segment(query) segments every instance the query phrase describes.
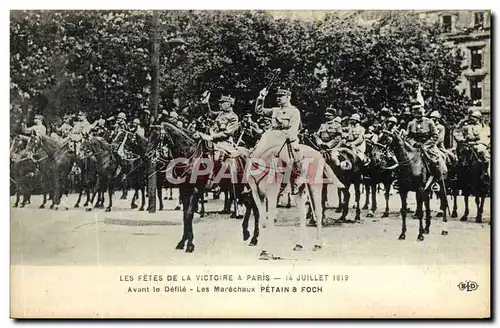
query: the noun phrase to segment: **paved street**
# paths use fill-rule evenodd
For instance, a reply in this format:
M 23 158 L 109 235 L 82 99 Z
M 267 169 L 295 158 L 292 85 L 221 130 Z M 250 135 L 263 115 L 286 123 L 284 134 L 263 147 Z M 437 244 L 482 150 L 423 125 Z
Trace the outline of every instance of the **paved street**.
M 298 233 L 298 221 L 295 208 L 280 208 L 275 229 L 271 234 L 268 229 L 262 230 L 258 247 L 252 247 L 242 240 L 241 220 L 232 219 L 227 215 L 212 213 L 194 223 L 196 252 L 190 254 L 174 249 L 182 234 L 182 220 L 180 211 L 173 211 L 177 200 L 165 201 L 167 210 L 153 214 L 128 209 L 130 201 L 119 200 L 119 192 L 114 197 L 114 211 L 107 213 L 102 209 L 88 212 L 81 208 L 59 211 L 37 208 L 41 201 L 41 196 L 33 196 L 31 203 L 25 208 L 11 208 L 11 264 L 38 265 L 254 265 L 270 263 L 257 258 L 263 247 L 286 260 L 272 263 L 289 265 L 291 260 L 301 264 L 321 265 L 326 264 L 350 265 L 447 264 L 457 264 L 488 263 L 490 255 L 490 199 L 486 199 L 483 225 L 474 223 L 475 205 L 473 198 L 469 200 L 471 212 L 469 222 L 460 222 L 457 217 L 448 223 L 449 236 L 441 236 L 441 221 L 433 216 L 430 234 L 421 242 L 416 241 L 418 221 L 409 218 L 407 240 L 398 241 L 401 225 L 399 213 L 400 200 L 397 194 L 391 197 L 391 214 L 389 218 L 381 218 L 383 199 L 383 193 L 379 194 L 379 209 L 374 218 L 366 218 L 366 211 L 362 211 L 362 221 L 358 223 L 345 223 L 339 226 L 331 225 L 323 229 L 324 248 L 318 251 L 312 251 L 316 228 L 308 227 L 308 241 L 303 252 L 292 252 Z M 222 209 L 222 200 L 212 200 L 210 195 L 206 210 L 214 212 Z M 340 215 L 330 208 L 327 212 L 327 217 L 336 218 Z M 459 217 L 463 211 L 463 199 L 459 198 Z M 74 204 L 77 195 L 70 195 L 70 203 Z M 414 195 L 410 199 L 410 207 L 414 210 Z M 253 226 L 253 217 L 250 222 L 250 233 Z M 438 207 L 434 198 L 432 208 Z M 351 209 L 350 218 L 355 215 Z

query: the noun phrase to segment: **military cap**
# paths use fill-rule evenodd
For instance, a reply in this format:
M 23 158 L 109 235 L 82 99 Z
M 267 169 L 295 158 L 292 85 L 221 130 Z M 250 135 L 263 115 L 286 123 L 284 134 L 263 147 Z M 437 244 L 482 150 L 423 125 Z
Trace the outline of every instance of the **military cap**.
M 120 112 L 117 116 L 119 118 L 126 119 L 126 114 L 124 112 Z
M 396 117 L 392 116 L 388 118 L 387 121 L 388 122 L 392 122 L 396 124 L 397 124 L 398 120 L 397 121 Z
M 480 111 L 474 111 L 471 115 L 471 117 L 480 118 L 482 117 L 482 115 Z
M 278 89 L 276 93 L 279 96 L 291 96 L 291 91 L 284 89 Z
M 352 114 L 349 119 L 352 120 L 354 120 L 360 122 L 361 120 L 361 118 L 359 114 L 355 113 L 356 114 Z
M 140 124 L 140 120 L 137 118 L 136 118 L 131 122 L 135 124 Z
M 439 119 L 441 118 L 441 114 L 437 111 L 434 111 L 430 113 L 429 117 L 431 118 L 435 118 Z
M 334 118 L 334 121 L 340 123 L 342 122 L 342 118 L 339 116 L 338 116 Z
M 233 106 L 235 102 L 235 98 L 229 96 L 225 96 L 223 94 L 219 100 L 219 102 L 228 102 L 232 104 Z

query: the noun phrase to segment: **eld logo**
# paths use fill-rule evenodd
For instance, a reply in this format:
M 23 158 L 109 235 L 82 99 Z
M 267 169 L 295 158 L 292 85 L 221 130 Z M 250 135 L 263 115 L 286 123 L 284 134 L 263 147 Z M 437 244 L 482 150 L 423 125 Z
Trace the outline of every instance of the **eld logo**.
M 466 291 L 469 292 L 477 290 L 478 286 L 479 285 L 475 282 L 471 281 L 464 281 L 466 282 L 461 282 L 458 284 L 458 288 L 462 291 Z

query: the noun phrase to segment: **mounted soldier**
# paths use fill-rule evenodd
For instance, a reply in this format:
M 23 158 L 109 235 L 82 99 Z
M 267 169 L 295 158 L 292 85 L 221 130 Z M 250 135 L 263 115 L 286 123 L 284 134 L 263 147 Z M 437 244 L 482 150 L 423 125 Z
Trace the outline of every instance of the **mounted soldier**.
M 473 148 L 476 152 L 478 156 L 478 160 L 485 165 L 488 169 L 488 174 L 490 174 L 490 156 L 488 148 L 490 143 L 485 139 L 489 137 L 484 133 L 484 128 L 481 122 L 482 115 L 479 111 L 475 111 L 469 116 L 468 124 L 462 129 L 465 141 L 465 142 Z
M 229 155 L 235 158 L 237 150 L 233 145 L 232 137 L 239 127 L 239 121 L 238 116 L 234 113 L 233 108 L 235 101 L 235 99 L 229 96 L 222 96 L 219 100 L 219 106 L 221 111 L 217 116 L 208 134 L 198 132 L 197 136 L 207 141 L 213 141 L 215 150 L 219 152 L 219 156 L 222 154 Z
M 366 165 L 369 159 L 365 155 L 366 148 L 365 133 L 365 128 L 361 124 L 361 120 L 360 115 L 356 113 L 352 115 L 349 119 L 349 124 L 348 129 L 346 135 L 346 144 L 352 148 L 355 152 L 358 158 Z
M 336 147 L 341 143 L 342 137 L 342 132 L 341 119 L 339 116 L 335 117 L 333 111 L 327 109 L 325 115 L 327 122 L 323 123 L 318 130 L 315 135 L 315 140 L 317 144 L 320 148 L 330 150 Z M 339 159 L 335 157 L 336 165 L 340 165 Z
M 22 128 L 22 132 L 25 134 L 29 134 L 34 133 L 39 136 L 47 134 L 47 130 L 43 123 L 43 119 L 44 119 L 43 115 L 38 114 L 34 116 L 34 125 L 31 126 L 27 128 L 24 125 Z
M 428 159 L 431 165 L 429 166 L 430 175 L 425 187 L 426 190 L 432 183 L 435 177 L 439 181 L 444 181 L 447 173 L 447 169 L 444 158 L 441 156 L 436 144 L 438 140 L 438 131 L 434 123 L 431 119 L 424 117 L 425 110 L 422 104 L 416 104 L 413 108 L 414 119 L 409 124 L 407 130 L 407 135 L 413 146 L 422 150 L 424 157 Z
M 456 155 L 451 151 L 446 148 L 444 144 L 446 132 L 445 126 L 442 124 L 440 122 L 442 116 L 438 111 L 434 111 L 429 114 L 429 118 L 433 121 L 437 129 L 438 137 L 436 144 L 437 148 L 442 154 L 447 164 L 447 165 L 451 165 L 456 162 Z
M 63 117 L 63 124 L 56 129 L 57 134 L 62 138 L 67 138 L 69 134 L 73 127 L 71 124 L 71 115 L 69 114 L 65 114 Z
M 98 137 L 102 138 L 106 140 L 108 138 L 109 134 L 108 130 L 106 128 L 106 122 L 104 119 L 100 118 L 92 124 L 91 134 L 96 137 Z
M 278 89 L 277 94 L 279 107 L 267 108 L 264 107 L 264 100 L 268 93 L 267 88 L 263 88 L 260 92 L 256 102 L 256 113 L 265 116 L 271 117 L 271 129 L 265 132 L 250 156 L 258 158 L 263 155 L 266 151 L 274 147 L 280 147 L 288 143 L 291 145 L 293 158 L 292 170 L 297 173 L 297 177 L 292 179 L 292 195 L 298 194 L 300 186 L 305 182 L 303 176 L 301 161 L 303 157 L 300 150 L 298 133 L 301 127 L 301 117 L 299 109 L 291 104 L 291 91 L 283 89 Z
M 135 118 L 132 122 L 130 128 L 130 132 L 135 134 L 143 138 L 145 138 L 145 131 L 141 124 L 140 120 L 137 118 Z
M 87 119 L 86 113 L 82 111 L 79 111 L 78 116 L 77 115 L 78 120 L 73 127 L 69 134 L 69 139 L 75 142 L 77 142 L 81 141 L 82 137 L 86 135 L 90 132 L 92 127 L 88 120 Z

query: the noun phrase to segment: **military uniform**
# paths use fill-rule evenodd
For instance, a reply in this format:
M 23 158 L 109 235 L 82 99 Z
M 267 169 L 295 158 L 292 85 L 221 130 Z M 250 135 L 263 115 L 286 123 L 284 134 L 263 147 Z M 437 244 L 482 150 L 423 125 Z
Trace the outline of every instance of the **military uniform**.
M 351 120 L 355 120 L 357 122 L 353 125 L 349 125 L 348 130 L 346 134 L 346 140 L 347 144 L 351 146 L 355 151 L 357 156 L 364 162 L 365 160 L 366 145 L 365 134 L 365 129 L 360 123 L 360 118 L 358 114 L 354 114 L 351 116 Z
M 290 105 L 286 107 L 260 108 L 260 111 L 263 115 L 271 117 L 271 130 L 265 131 L 253 152 L 253 156 L 258 157 L 267 150 L 273 147 L 283 145 L 288 137 L 294 147 L 298 147 L 298 136 L 301 123 L 301 119 L 299 110 L 294 105 Z
M 281 107 L 265 108 L 263 106 L 264 98 L 267 94 L 267 90 L 263 89 L 257 100 L 256 112 L 265 116 L 271 117 L 271 130 L 265 131 L 260 140 L 257 144 L 251 155 L 252 157 L 259 158 L 266 152 L 273 148 L 279 148 L 285 144 L 288 139 L 291 144 L 293 155 L 293 170 L 298 173 L 298 177 L 294 178 L 292 182 L 292 194 L 297 194 L 299 187 L 305 182 L 304 171 L 301 162 L 303 156 L 300 150 L 299 141 L 299 131 L 301 127 L 301 116 L 298 108 L 290 104 L 291 91 L 287 90 L 279 89 L 277 95 L 282 103 Z M 283 147 L 284 151 L 281 155 L 287 154 L 286 147 Z
M 26 130 L 27 133 L 33 132 L 37 134 L 39 136 L 45 135 L 47 134 L 47 130 L 45 126 L 42 124 L 38 124 L 40 125 L 34 125 L 30 127 L 29 126 Z
M 232 141 L 232 137 L 238 129 L 239 125 L 239 120 L 237 115 L 231 110 L 229 111 L 224 111 L 219 113 L 215 119 L 214 123 L 210 129 L 210 134 L 213 142 L 216 149 L 228 153 L 232 153 L 236 150 L 233 145 Z M 222 97 L 220 101 L 228 101 L 234 104 L 233 98 L 229 97 Z
M 69 134 L 71 131 L 73 127 L 69 124 L 67 123 L 63 123 L 57 130 L 59 135 L 63 138 L 66 138 Z
M 322 144 L 326 144 L 326 148 L 334 148 L 340 143 L 342 135 L 342 127 L 338 119 L 334 119 L 322 124 L 316 133 L 317 137 Z
M 477 152 L 480 157 L 480 159 L 486 162 L 490 162 L 490 155 L 488 150 L 488 146 L 489 142 L 486 140 L 488 137 L 486 133 L 484 133 L 485 129 L 481 123 L 477 123 L 473 124 L 469 124 L 463 127 L 463 132 L 464 138 L 466 142 L 470 143 Z
M 422 116 L 422 120 L 415 119 L 410 122 L 407 129 L 407 136 L 415 142 L 422 145 L 422 149 L 431 161 L 437 171 L 438 177 L 443 179 L 447 171 L 445 160 L 441 155 L 437 147 L 437 142 L 439 138 L 438 131 L 434 123 L 431 119 Z

